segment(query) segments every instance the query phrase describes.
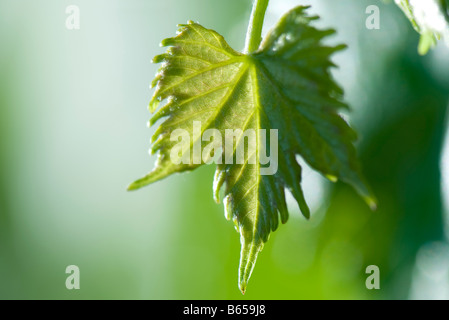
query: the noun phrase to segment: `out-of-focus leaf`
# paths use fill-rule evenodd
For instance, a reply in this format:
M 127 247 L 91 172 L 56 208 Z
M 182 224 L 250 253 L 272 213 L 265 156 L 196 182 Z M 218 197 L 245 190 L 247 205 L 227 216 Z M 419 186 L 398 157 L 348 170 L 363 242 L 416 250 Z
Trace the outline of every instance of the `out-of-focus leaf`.
M 396 4 L 400 7 L 411 22 L 416 31 L 421 34 L 421 38 L 418 48 L 419 53 L 422 55 L 426 54 L 430 49 L 436 45 L 437 40 L 443 38 L 449 47 L 449 25 L 448 4 L 447 0 L 395 0 Z

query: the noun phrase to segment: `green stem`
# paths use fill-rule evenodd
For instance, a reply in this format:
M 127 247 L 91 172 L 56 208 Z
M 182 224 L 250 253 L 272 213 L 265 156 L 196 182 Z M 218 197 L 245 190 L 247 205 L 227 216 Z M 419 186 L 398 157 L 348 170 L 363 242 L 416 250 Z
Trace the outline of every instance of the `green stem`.
M 249 54 L 255 51 L 259 48 L 262 38 L 262 31 L 265 14 L 267 9 L 269 0 L 254 0 L 253 7 L 247 33 L 246 40 L 245 49 L 245 53 Z

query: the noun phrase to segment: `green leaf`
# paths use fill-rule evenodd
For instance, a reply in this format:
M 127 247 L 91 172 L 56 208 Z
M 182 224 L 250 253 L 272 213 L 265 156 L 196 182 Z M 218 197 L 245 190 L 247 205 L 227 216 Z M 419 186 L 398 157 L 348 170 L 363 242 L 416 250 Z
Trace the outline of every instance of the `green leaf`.
M 430 49 L 434 47 L 439 39 L 443 38 L 449 46 L 449 23 L 448 0 L 395 0 L 396 4 L 400 7 L 410 21 L 417 32 L 421 34 L 420 42 L 418 47 L 418 51 L 421 55 L 425 55 Z
M 225 137 L 227 129 L 253 130 L 266 129 L 278 129 L 278 169 L 274 175 L 261 175 L 261 169 L 266 167 L 261 159 L 265 153 L 263 136 L 257 134 L 254 146 L 248 145 L 242 134 L 236 137 L 231 155 L 235 159 L 238 148 L 243 146 L 254 151 L 245 153 L 244 160 L 238 164 L 218 164 L 214 184 L 215 199 L 219 202 L 219 190 L 224 189 L 225 214 L 228 220 L 232 218 L 241 237 L 241 252 L 239 272 L 239 287 L 244 294 L 258 254 L 272 231 L 276 230 L 280 221 L 284 224 L 288 218 L 285 196 L 285 189 L 289 190 L 296 200 L 304 216 L 308 218 L 310 213 L 301 188 L 301 168 L 296 157 L 301 156 L 310 166 L 332 180 L 339 179 L 353 185 L 371 206 L 375 207 L 375 200 L 361 175 L 353 143 L 356 139 L 356 134 L 338 114 L 339 109 L 346 109 L 347 105 L 341 101 L 343 92 L 331 77 L 329 70 L 333 65 L 329 58 L 333 53 L 346 48 L 342 45 L 334 47 L 321 45 L 321 40 L 335 32 L 331 30 L 318 30 L 310 24 L 319 17 L 311 17 L 306 14 L 307 7 L 300 6 L 287 13 L 269 34 L 255 53 L 244 55 L 233 50 L 218 33 L 193 22 L 181 26 L 177 36 L 163 41 L 161 45 L 170 47 L 166 53 L 156 57 L 154 62 L 164 62 L 152 85 L 157 86 L 149 108 L 154 114 L 150 122 L 152 126 L 159 120 L 163 120 L 153 137 L 152 153 L 158 153 L 156 166 L 153 171 L 130 186 L 130 190 L 138 189 L 174 173 L 193 170 L 212 158 L 195 159 L 194 150 L 203 149 L 210 143 L 201 139 L 205 130 L 215 128 Z M 178 152 L 190 160 L 176 165 L 171 159 L 171 152 L 180 145 L 178 141 L 170 141 L 171 134 L 178 129 L 186 129 L 192 139 Z M 194 130 L 194 121 L 202 123 L 201 130 Z M 228 151 L 222 150 L 221 159 L 225 158 Z M 274 144 L 270 141 L 266 147 L 267 151 Z M 161 101 L 168 101 L 162 106 Z

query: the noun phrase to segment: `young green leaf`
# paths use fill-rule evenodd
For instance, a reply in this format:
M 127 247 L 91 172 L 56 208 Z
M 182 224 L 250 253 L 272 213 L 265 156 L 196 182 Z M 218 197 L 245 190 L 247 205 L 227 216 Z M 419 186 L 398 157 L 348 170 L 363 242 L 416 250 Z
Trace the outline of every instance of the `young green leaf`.
M 443 38 L 449 46 L 449 23 L 448 0 L 395 0 L 396 4 L 400 7 L 410 21 L 417 32 L 421 34 L 420 42 L 418 47 L 418 51 L 421 55 L 425 55 L 432 47 L 434 47 L 439 39 Z
M 138 189 L 174 173 L 192 170 L 208 161 L 212 156 L 195 159 L 195 149 L 204 150 L 210 142 L 201 139 L 207 129 L 218 129 L 222 136 L 226 136 L 226 129 L 241 130 L 235 138 L 235 144 L 230 154 L 234 159 L 240 147 L 245 147 L 244 131 L 251 129 L 256 133 L 255 146 L 245 146 L 254 151 L 245 153 L 243 161 L 239 164 L 223 161 L 217 167 L 214 184 L 215 200 L 219 201 L 219 190 L 223 187 L 226 218 L 232 218 L 241 237 L 241 253 L 239 271 L 239 288 L 244 293 L 258 254 L 269 237 L 270 232 L 277 229 L 279 220 L 283 223 L 287 222 L 288 216 L 284 189 L 290 190 L 305 217 L 310 215 L 301 187 L 301 169 L 296 156 L 301 156 L 310 166 L 332 180 L 340 179 L 352 185 L 371 206 L 375 207 L 375 200 L 361 175 L 353 143 L 357 135 L 338 114 L 338 110 L 348 106 L 341 101 L 342 89 L 333 81 L 328 69 L 333 66 L 329 56 L 346 47 L 342 45 L 334 47 L 325 46 L 320 42 L 323 38 L 333 34 L 333 30 L 318 30 L 310 24 L 318 18 L 306 15 L 306 7 L 300 6 L 287 13 L 268 35 L 256 52 L 245 55 L 233 50 L 218 33 L 193 22 L 181 26 L 177 36 L 163 41 L 161 45 L 170 47 L 166 53 L 156 57 L 154 61 L 163 64 L 153 83 L 156 88 L 150 107 L 152 113 L 158 109 L 149 124 L 154 125 L 159 119 L 164 119 L 153 137 L 152 153 L 158 153 L 157 163 L 153 171 L 130 186 L 130 190 Z M 271 175 L 260 173 L 266 166 L 262 158 L 265 154 L 264 142 L 267 138 L 260 134 L 260 129 L 278 129 L 278 140 L 269 142 L 267 149 L 278 142 L 278 170 Z M 191 138 L 189 143 L 179 150 L 179 142 L 170 138 L 177 128 L 187 130 Z M 170 159 L 174 151 L 181 154 L 189 160 L 176 164 Z M 201 130 L 194 129 L 194 122 L 201 123 Z M 229 150 L 223 150 L 222 158 L 229 156 Z M 157 109 L 162 101 L 168 102 Z

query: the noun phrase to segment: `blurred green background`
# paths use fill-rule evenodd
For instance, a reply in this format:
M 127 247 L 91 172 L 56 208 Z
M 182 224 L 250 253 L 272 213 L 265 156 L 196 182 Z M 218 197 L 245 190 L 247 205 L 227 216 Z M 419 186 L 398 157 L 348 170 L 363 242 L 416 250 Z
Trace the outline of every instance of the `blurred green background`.
M 360 134 L 358 146 L 365 173 L 379 200 L 379 210 L 371 212 L 353 190 L 342 184 L 331 185 L 316 173 L 306 169 L 304 189 L 314 213 L 310 221 L 304 221 L 292 200 L 290 221 L 274 233 L 260 256 L 245 296 L 240 295 L 237 285 L 239 238 L 231 223 L 224 219 L 222 206 L 212 201 L 213 166 L 205 167 L 193 173 L 174 176 L 138 192 L 125 192 L 127 184 L 152 169 L 155 158 L 148 155 L 149 140 L 153 130 L 145 127 L 150 115 L 146 108 L 152 92 L 147 88 L 158 67 L 149 62 L 163 50 L 157 46 L 161 40 L 174 34 L 178 23 L 194 20 L 221 33 L 235 49 L 242 49 L 251 5 L 251 0 L 109 0 L 20 0 L 0 0 L 0 299 L 449 299 L 449 246 L 448 241 L 449 181 L 449 139 L 445 139 L 448 126 L 446 114 L 449 97 L 449 50 L 441 44 L 424 58 L 417 55 L 418 36 L 395 4 L 372 0 L 272 0 L 266 18 L 267 29 L 287 10 L 298 4 L 313 4 L 312 12 L 323 17 L 318 26 L 335 28 L 339 34 L 328 41 L 348 43 L 349 49 L 335 56 L 335 76 L 345 88 L 347 100 L 353 108 L 348 118 Z M 381 16 L 380 31 L 365 28 L 366 7 L 372 4 L 379 5 Z M 78 265 L 81 272 L 81 289 L 69 291 L 65 286 L 67 265 Z M 80 7 L 81 30 L 67 30 L 65 8 L 73 4 Z M 378 265 L 381 273 L 381 290 L 366 290 L 367 265 Z

